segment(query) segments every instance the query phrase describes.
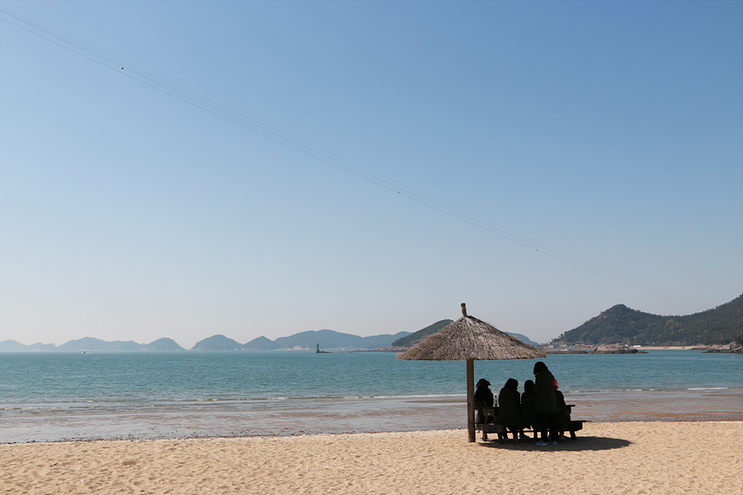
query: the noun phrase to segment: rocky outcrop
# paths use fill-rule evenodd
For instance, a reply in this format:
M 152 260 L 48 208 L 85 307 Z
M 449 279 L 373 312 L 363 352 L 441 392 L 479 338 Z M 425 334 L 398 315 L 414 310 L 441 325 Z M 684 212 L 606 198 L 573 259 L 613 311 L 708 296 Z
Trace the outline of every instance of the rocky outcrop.
M 706 348 L 705 353 L 734 353 L 743 354 L 743 347 L 735 342 L 732 342 L 726 345 L 710 346 Z
M 603 344 L 598 346 L 591 351 L 592 354 L 624 354 L 647 353 L 644 351 L 639 351 L 637 349 L 626 344 L 617 343 L 615 344 Z

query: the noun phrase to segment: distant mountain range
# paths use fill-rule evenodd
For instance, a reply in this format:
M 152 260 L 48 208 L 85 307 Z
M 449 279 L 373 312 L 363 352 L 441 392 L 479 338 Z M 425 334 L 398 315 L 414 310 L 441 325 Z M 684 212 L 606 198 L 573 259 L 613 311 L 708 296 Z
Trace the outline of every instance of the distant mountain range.
M 142 344 L 131 341 L 106 341 L 99 339 L 88 337 L 80 339 L 72 340 L 59 346 L 52 344 L 46 344 L 38 343 L 31 345 L 25 345 L 13 340 L 7 340 L 0 343 L 0 352 L 52 351 L 72 352 L 101 351 L 181 351 L 185 350 L 173 340 L 169 338 L 162 338 L 147 344 Z
M 393 335 L 387 334 L 367 337 L 363 337 L 327 330 L 319 331 L 306 331 L 287 337 L 279 338 L 273 341 L 265 337 L 260 337 L 244 344 L 219 334 L 197 342 L 191 350 L 282 350 L 289 349 L 314 350 L 318 345 L 324 350 L 366 350 L 387 347 L 395 340 L 411 334 L 403 331 Z M 159 339 L 149 344 L 142 344 L 131 341 L 106 341 L 89 337 L 73 340 L 59 346 L 39 343 L 31 345 L 25 345 L 13 340 L 0 341 L 0 352 L 55 351 L 79 352 L 122 351 L 184 351 L 185 349 L 169 338 Z
M 278 338 L 274 341 L 262 336 L 255 339 L 245 344 L 241 344 L 222 335 L 216 335 L 200 341 L 195 344 L 192 350 L 289 350 L 294 349 L 299 350 L 316 349 L 318 345 L 322 350 L 364 350 L 375 349 L 389 346 L 392 341 L 411 334 L 408 332 L 402 332 L 392 335 L 387 334 L 367 337 L 363 337 L 324 329 L 317 331 L 306 331 L 287 337 Z
M 620 304 L 613 307 L 574 329 L 566 332 L 551 342 L 554 344 L 607 344 L 621 342 L 631 344 L 666 346 L 681 345 L 712 345 L 727 344 L 733 341 L 743 344 L 743 294 L 732 301 L 710 310 L 686 316 L 660 316 L 637 311 Z M 405 332 L 364 337 L 329 330 L 307 331 L 271 340 L 262 336 L 243 344 L 220 334 L 198 341 L 192 350 L 314 350 L 318 344 L 322 350 L 399 350 L 408 348 L 428 335 L 433 334 L 453 321 L 446 318 L 413 333 Z M 38 343 L 31 345 L 25 345 L 13 340 L 0 341 L 0 352 L 57 351 L 79 352 L 98 351 L 179 351 L 186 350 L 169 338 L 162 338 L 145 345 L 131 341 L 108 341 L 87 337 L 67 342 L 60 346 Z M 539 345 L 522 334 L 509 333 L 517 338 L 532 345 Z
M 666 346 L 717 345 L 737 341 L 743 344 L 743 294 L 732 301 L 707 311 L 685 316 L 663 316 L 640 312 L 619 304 L 605 311 L 576 328 L 566 332 L 551 342 L 554 344 L 605 344 L 621 342 L 631 344 Z
M 453 321 L 451 320 L 441 320 L 413 333 L 403 331 L 393 335 L 387 334 L 365 337 L 330 330 L 308 331 L 298 333 L 288 337 L 283 337 L 272 340 L 262 336 L 243 344 L 220 334 L 212 336 L 197 342 L 191 350 L 204 351 L 248 350 L 315 350 L 318 346 L 322 350 L 342 351 L 359 350 L 392 350 L 410 347 L 426 336 L 434 333 Z M 142 344 L 131 341 L 115 341 L 111 342 L 89 337 L 80 339 L 73 340 L 59 346 L 52 344 L 41 344 L 25 345 L 13 340 L 0 341 L 0 352 L 57 351 L 77 352 L 150 351 L 182 351 L 186 350 L 169 338 L 159 339 L 149 344 Z M 510 334 L 533 345 L 539 345 L 520 334 Z

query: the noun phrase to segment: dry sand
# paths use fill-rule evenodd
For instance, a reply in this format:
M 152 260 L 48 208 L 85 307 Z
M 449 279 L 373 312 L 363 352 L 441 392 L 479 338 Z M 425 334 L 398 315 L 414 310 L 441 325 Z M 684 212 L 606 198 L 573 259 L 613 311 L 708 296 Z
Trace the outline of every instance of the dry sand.
M 587 423 L 575 442 L 567 441 L 551 447 L 537 447 L 532 441 L 515 445 L 468 443 L 466 430 L 420 432 L 249 438 L 71 442 L 0 445 L 0 493 L 25 494 L 111 494 L 115 493 L 156 494 L 415 494 L 608 494 L 743 494 L 743 422 L 628 422 L 620 423 Z

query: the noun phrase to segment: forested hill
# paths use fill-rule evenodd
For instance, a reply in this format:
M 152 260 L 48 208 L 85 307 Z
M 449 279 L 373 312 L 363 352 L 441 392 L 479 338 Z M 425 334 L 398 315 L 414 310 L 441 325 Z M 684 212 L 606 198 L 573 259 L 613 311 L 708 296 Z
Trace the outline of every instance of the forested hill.
M 727 344 L 735 340 L 743 341 L 743 294 L 732 301 L 710 310 L 686 316 L 663 316 L 650 314 L 631 309 L 621 304 L 608 309 L 580 326 L 561 335 L 552 343 L 569 344 L 597 344 L 622 342 L 632 344 L 671 346 L 672 345 L 719 344 Z

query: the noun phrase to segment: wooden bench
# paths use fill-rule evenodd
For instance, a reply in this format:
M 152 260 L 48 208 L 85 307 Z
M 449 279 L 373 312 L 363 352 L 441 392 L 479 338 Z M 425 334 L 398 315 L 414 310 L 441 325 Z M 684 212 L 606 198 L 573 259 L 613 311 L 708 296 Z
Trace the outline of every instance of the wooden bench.
M 475 423 L 476 429 L 481 429 L 483 436 L 483 441 L 488 441 L 487 433 L 496 433 L 502 444 L 505 440 L 505 436 L 511 427 L 523 432 L 532 432 L 536 440 L 537 433 L 530 424 L 524 423 L 494 423 Z M 583 424 L 586 420 L 571 420 L 556 421 L 557 428 L 561 435 L 568 431 L 572 440 L 576 439 L 575 432 L 583 429 Z M 483 418 L 487 419 L 489 417 L 496 418 L 497 408 L 483 408 L 481 412 Z M 570 404 L 567 409 L 570 411 L 574 405 Z

